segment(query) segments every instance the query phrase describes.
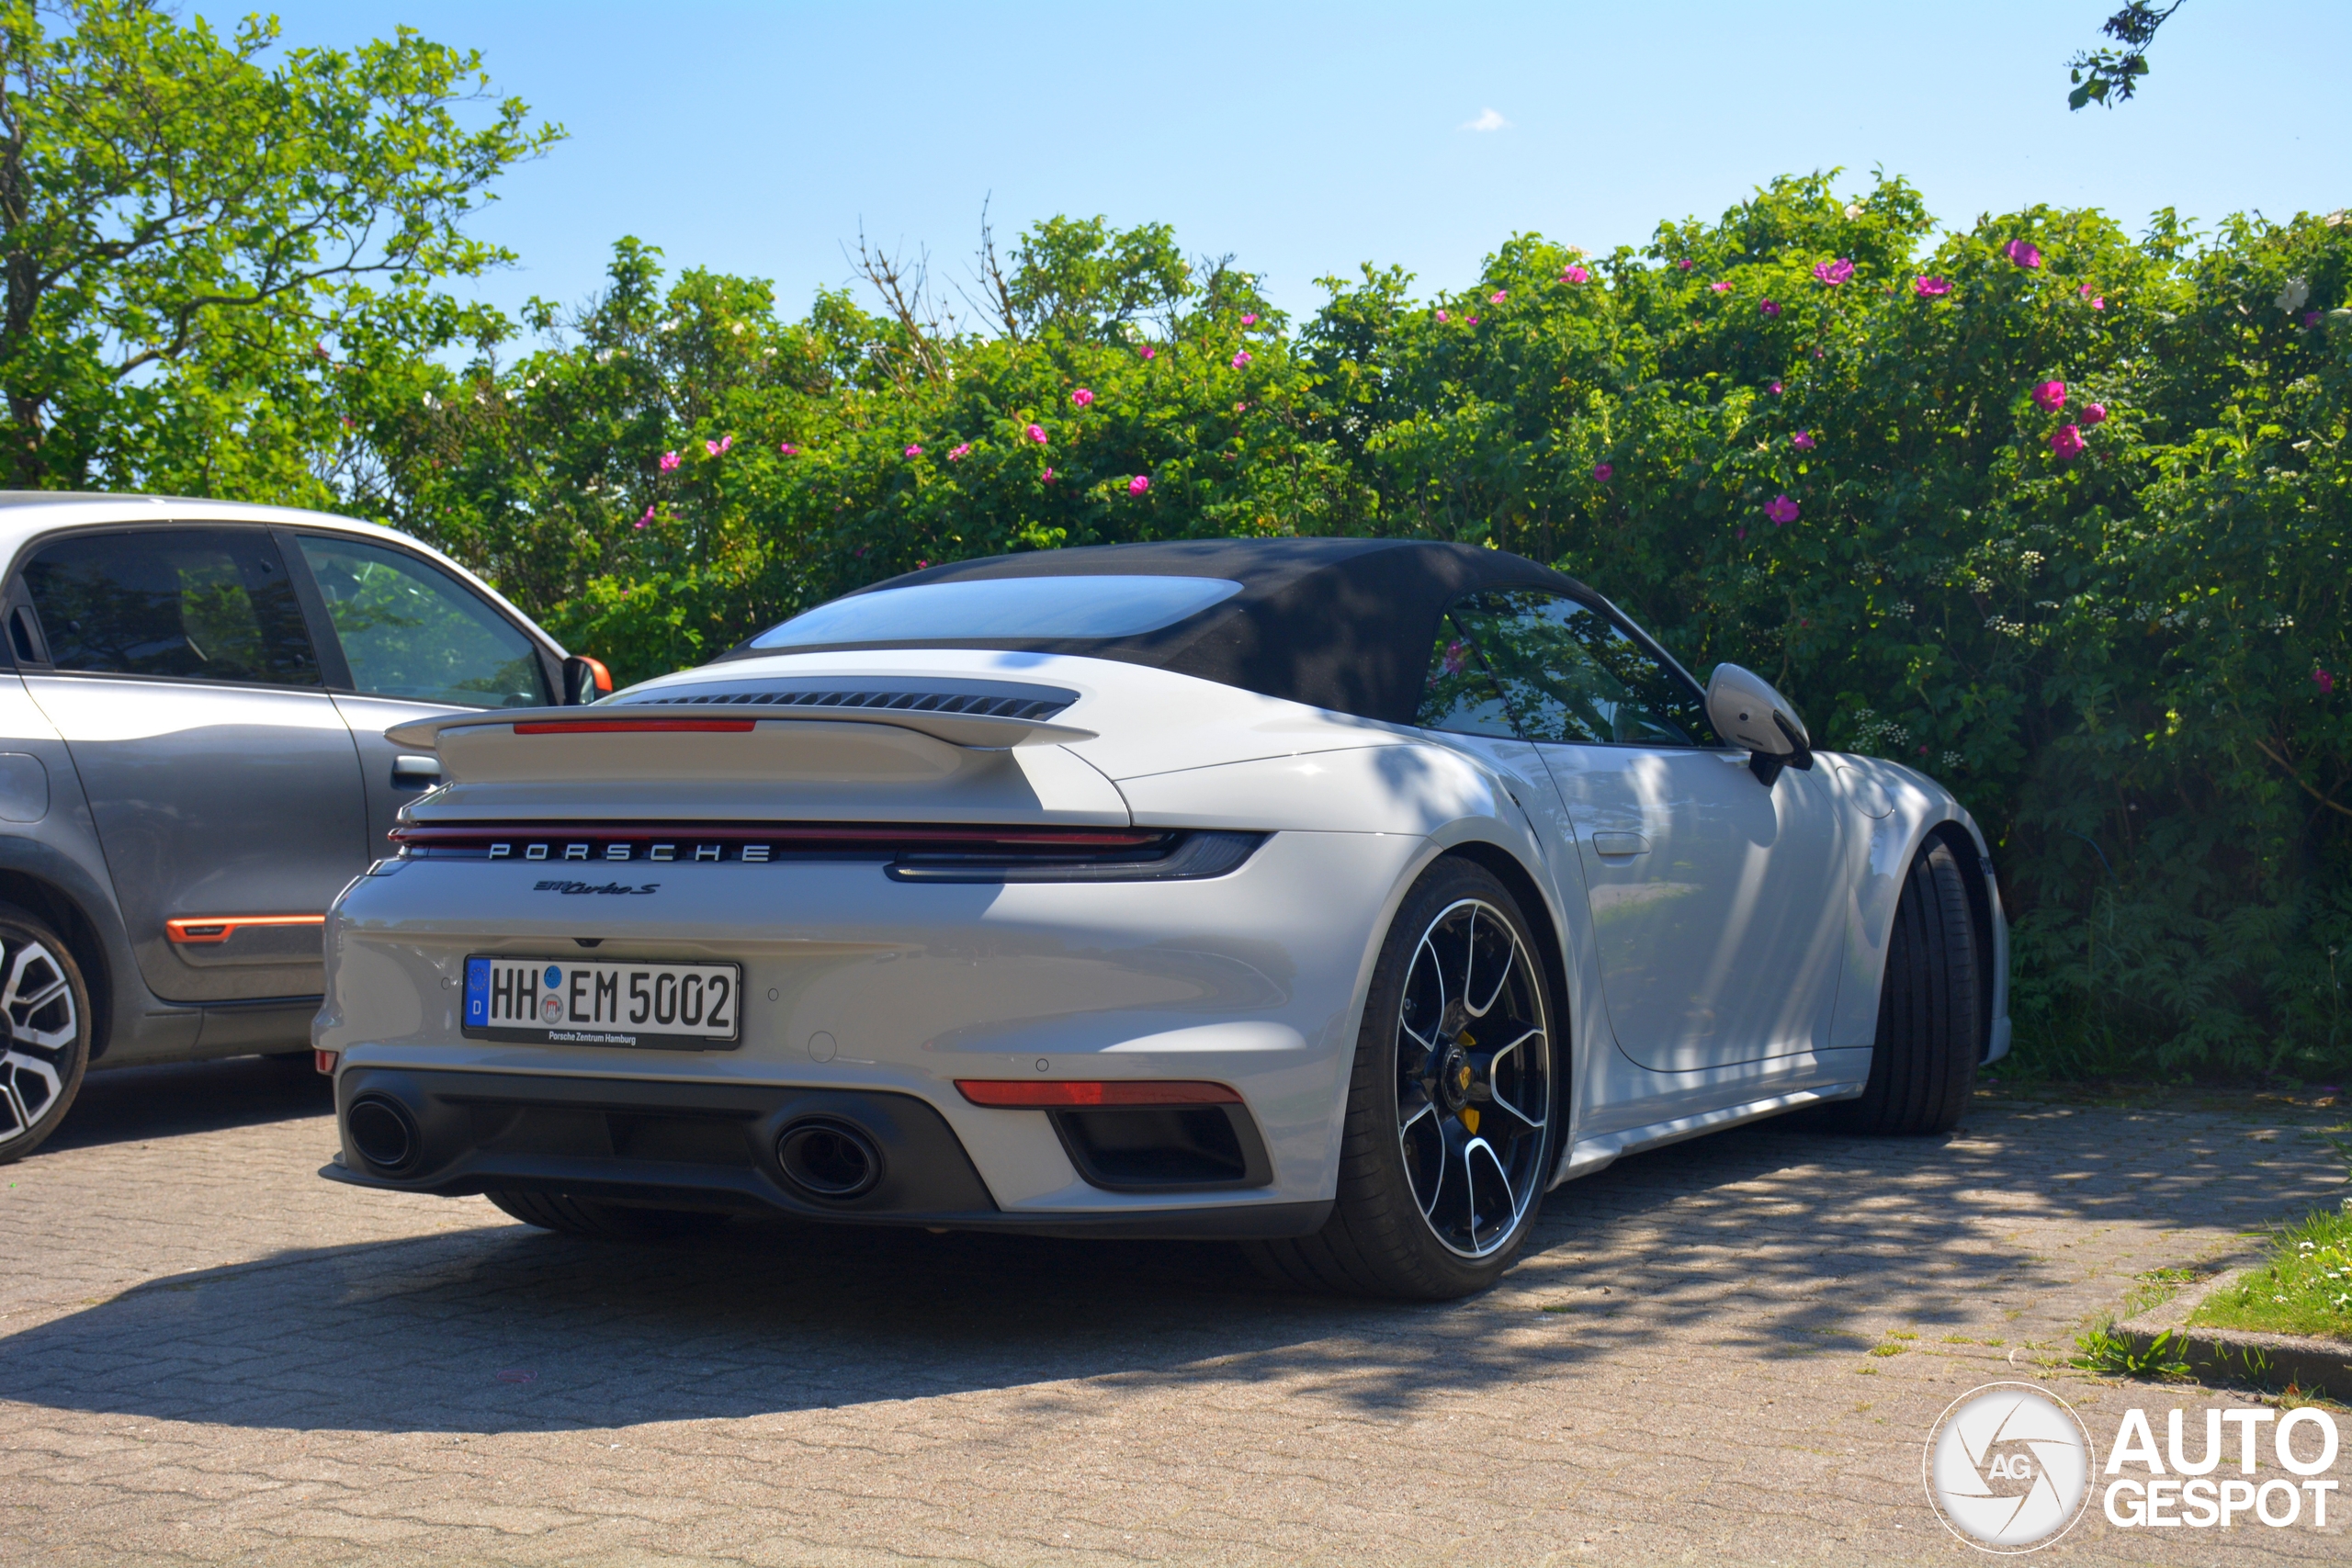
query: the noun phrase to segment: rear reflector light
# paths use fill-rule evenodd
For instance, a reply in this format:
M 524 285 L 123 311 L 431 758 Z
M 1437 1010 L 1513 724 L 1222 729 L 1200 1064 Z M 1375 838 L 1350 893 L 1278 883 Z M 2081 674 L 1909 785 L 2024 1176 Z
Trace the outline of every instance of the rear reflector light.
M 695 732 L 746 733 L 755 729 L 755 721 L 748 720 L 659 718 L 638 720 L 576 720 L 516 722 L 512 728 L 517 735 L 660 732 Z
M 1241 1097 L 1228 1086 L 1207 1081 L 956 1080 L 956 1088 L 970 1103 L 993 1108 L 1057 1109 L 1074 1107 L 1193 1106 L 1241 1103 Z
M 322 927 L 324 915 L 288 915 L 201 917 L 173 918 L 164 921 L 167 939 L 175 944 L 202 944 L 226 942 L 241 930 L 293 927 Z

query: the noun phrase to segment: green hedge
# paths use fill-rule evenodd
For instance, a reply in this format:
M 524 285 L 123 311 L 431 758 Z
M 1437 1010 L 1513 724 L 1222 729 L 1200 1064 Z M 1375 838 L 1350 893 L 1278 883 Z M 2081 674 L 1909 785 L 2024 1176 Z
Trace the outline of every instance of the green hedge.
M 2202 238 L 2165 212 L 2136 241 L 2099 213 L 2037 208 L 1939 234 L 1917 193 L 1895 180 L 1848 199 L 1822 176 L 1782 180 L 1714 222 L 1665 225 L 1649 246 L 1594 257 L 1531 235 L 1503 244 L 1470 289 L 1417 300 L 1404 275 L 1367 268 L 1295 330 L 1230 267 L 1184 267 L 1167 231 L 1057 220 L 1023 237 L 988 334 L 936 328 L 922 303 L 883 318 L 832 292 L 795 321 L 757 281 L 688 271 L 665 289 L 654 252 L 625 242 L 606 296 L 520 358 L 424 375 L 355 411 L 387 473 L 385 513 L 479 565 L 573 642 L 634 678 L 698 660 L 808 604 L 924 562 L 1006 550 L 1208 534 L 1363 533 L 1482 541 L 1556 563 L 1616 597 L 1696 668 L 1736 658 L 1780 682 L 1832 747 L 1898 757 L 1955 787 L 1991 835 L 2017 926 L 2019 1064 L 2041 1072 L 2339 1076 L 2352 1069 L 2352 800 L 2345 450 L 2352 347 L 2344 217 L 2232 220 Z

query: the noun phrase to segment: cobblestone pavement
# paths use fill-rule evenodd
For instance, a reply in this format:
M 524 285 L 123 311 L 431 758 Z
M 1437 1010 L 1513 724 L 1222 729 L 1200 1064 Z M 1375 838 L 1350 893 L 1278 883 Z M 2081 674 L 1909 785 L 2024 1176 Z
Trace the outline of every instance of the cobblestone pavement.
M 1528 1259 L 1485 1298 L 1435 1308 L 1327 1302 L 1263 1289 L 1227 1250 L 752 1226 L 691 1248 L 604 1248 L 529 1231 L 481 1201 L 376 1195 L 317 1179 L 333 1138 L 322 1086 L 272 1063 L 243 1062 L 96 1076 L 63 1138 L 0 1176 L 0 1562 L 34 1563 L 1114 1563 L 1972 1562 L 1922 1501 L 1920 1444 L 1939 1410 L 1979 1382 L 2030 1375 L 2075 1403 L 2103 1450 L 2126 1404 L 2197 1406 L 2213 1396 L 2104 1382 L 2047 1364 L 2142 1271 L 2242 1250 L 2241 1229 L 2342 1191 L 2308 1127 L 2329 1113 L 2246 1099 L 2108 1105 L 1985 1097 L 1950 1139 L 1872 1142 L 1759 1126 L 1634 1157 L 1555 1193 Z M 2094 1514 L 2044 1562 L 2346 1562 L 2347 1496 L 2324 1529 L 2118 1532 Z

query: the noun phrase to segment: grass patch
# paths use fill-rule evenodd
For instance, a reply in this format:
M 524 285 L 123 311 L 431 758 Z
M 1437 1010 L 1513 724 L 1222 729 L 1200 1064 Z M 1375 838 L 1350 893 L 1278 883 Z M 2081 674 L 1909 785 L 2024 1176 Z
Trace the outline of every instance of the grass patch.
M 2194 1268 L 2159 1268 L 2137 1275 L 2132 1290 L 2126 1294 L 2120 1314 L 2124 1319 L 2134 1318 L 2168 1300 L 2184 1287 L 2211 1276 L 2212 1269 Z
M 2074 1367 L 2109 1376 L 2155 1379 L 2184 1378 L 2190 1374 L 2182 1337 L 2171 1330 L 2159 1335 L 2144 1350 L 2113 1333 L 2105 1325 L 2089 1330 L 2076 1339 L 2076 1355 L 2070 1359 Z
M 2274 1233 L 2267 1263 L 2231 1286 L 2209 1296 L 2190 1319 L 2193 1325 L 2352 1340 L 2352 1209 L 2311 1213 L 2301 1224 Z

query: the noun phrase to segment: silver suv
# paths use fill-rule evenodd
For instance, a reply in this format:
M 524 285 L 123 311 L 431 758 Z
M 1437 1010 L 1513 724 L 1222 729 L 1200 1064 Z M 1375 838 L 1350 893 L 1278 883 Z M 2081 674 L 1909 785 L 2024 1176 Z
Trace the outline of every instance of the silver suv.
M 339 889 L 382 852 L 397 810 L 440 778 L 435 757 L 404 754 L 383 736 L 388 726 L 458 708 L 531 707 L 594 699 L 611 682 L 595 660 L 573 659 L 509 603 L 448 558 L 391 530 L 306 512 L 181 499 L 0 492 L 0 558 L 7 562 L 0 615 L 0 1164 L 30 1153 L 63 1117 L 87 1068 L 266 1053 L 304 1055 L 322 987 L 322 919 Z

